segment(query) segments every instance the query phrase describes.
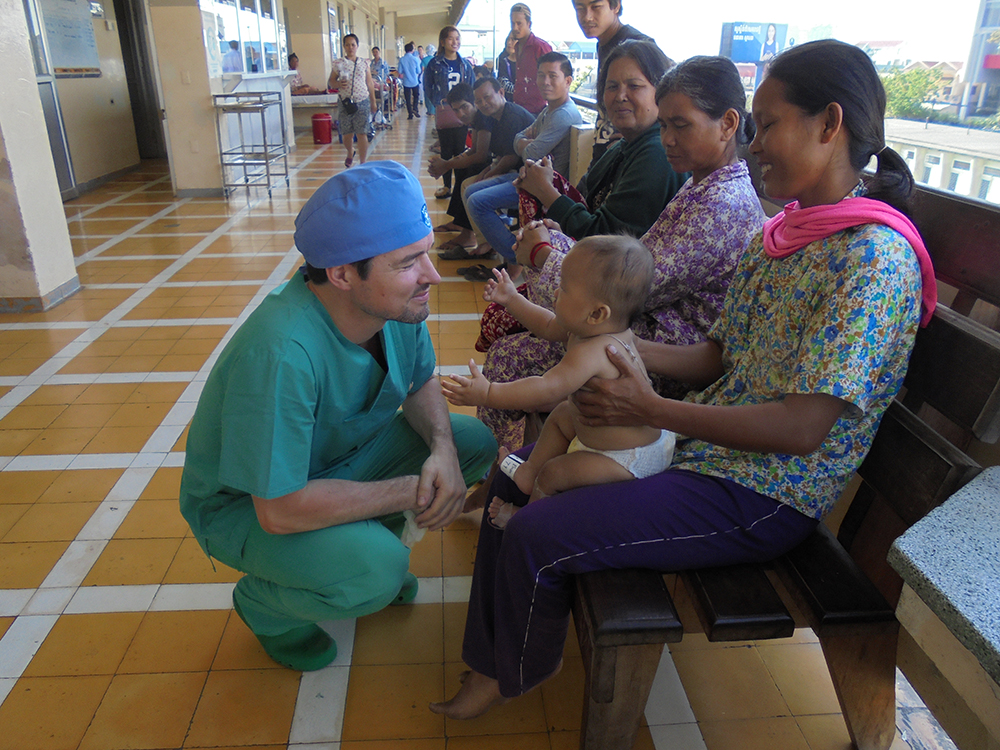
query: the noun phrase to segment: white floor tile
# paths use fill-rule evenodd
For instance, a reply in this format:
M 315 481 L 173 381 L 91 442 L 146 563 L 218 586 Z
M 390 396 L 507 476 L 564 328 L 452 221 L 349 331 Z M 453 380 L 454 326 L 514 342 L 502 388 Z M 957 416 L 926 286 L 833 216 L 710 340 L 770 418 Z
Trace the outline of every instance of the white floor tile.
M 78 587 L 89 572 L 107 544 L 107 540 L 94 540 L 92 541 L 73 541 L 42 583 L 43 588 Z
M 210 584 L 179 584 L 161 585 L 149 608 L 153 611 L 223 610 L 232 608 L 232 593 L 235 583 L 212 583 Z
M 55 615 L 19 616 L 12 624 L 0 642 L 0 678 L 19 678 L 59 617 Z
M 323 621 L 319 625 L 338 643 L 338 655 L 330 667 L 346 667 L 351 665 L 356 626 L 356 619 Z
M 12 459 L 4 470 L 9 471 L 28 471 L 51 470 L 66 470 L 77 457 L 74 455 L 50 455 L 48 456 L 18 456 Z
M 664 647 L 645 711 L 646 722 L 650 725 L 668 725 L 692 723 L 696 721 L 668 648 Z
M 136 501 L 150 482 L 156 471 L 155 467 L 129 468 L 124 472 L 106 497 L 107 501 Z
M 152 453 L 162 456 L 169 452 L 180 437 L 189 420 L 181 424 L 163 424 L 155 430 L 143 447 L 141 455 Z
M 135 500 L 116 500 L 106 499 L 94 512 L 92 516 L 76 536 L 77 541 L 102 540 L 108 540 L 113 536 L 133 506 Z
M 289 737 L 289 745 L 305 743 L 338 743 L 341 738 L 350 668 L 341 666 L 331 666 L 321 670 L 304 673 L 301 680 Z M 315 744 L 309 744 L 311 750 L 315 749 Z
M 80 587 L 65 610 L 66 614 L 124 612 L 143 612 L 148 611 L 159 586 L 153 583 L 151 585 L 96 586 Z
M 123 469 L 128 468 L 135 458 L 135 454 L 119 453 L 112 454 L 84 454 L 74 457 L 68 468 L 75 470 L 80 469 Z
M 72 587 L 63 587 L 59 588 L 42 588 L 38 589 L 24 608 L 21 615 L 33 615 L 50 614 L 57 615 L 62 613 L 75 593 L 76 589 Z
M 129 468 L 159 468 L 162 464 L 167 455 L 168 447 L 162 451 L 157 452 L 149 451 L 144 451 L 134 456 Z
M 469 594 L 471 590 L 472 576 L 453 576 L 443 578 L 443 601 L 446 603 L 458 603 L 467 602 L 469 598 Z
M 17 682 L 18 678 L 10 677 L 8 678 L 0 678 L 0 705 L 4 702 L 12 690 Z
M 10 617 L 19 615 L 25 606 L 34 594 L 36 589 L 0 589 L 0 616 Z
M 443 602 L 443 585 L 441 577 L 420 577 L 419 582 L 418 593 L 414 599 L 413 604 L 434 604 Z

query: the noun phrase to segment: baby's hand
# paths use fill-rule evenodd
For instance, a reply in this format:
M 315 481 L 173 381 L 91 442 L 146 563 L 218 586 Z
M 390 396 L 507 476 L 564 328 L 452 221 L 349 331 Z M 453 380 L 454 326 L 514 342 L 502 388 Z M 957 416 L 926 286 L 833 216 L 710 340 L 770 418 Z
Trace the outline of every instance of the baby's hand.
M 484 300 L 488 302 L 495 302 L 505 307 L 509 302 L 517 293 L 516 285 L 513 283 L 505 269 L 494 268 L 493 273 L 496 278 L 489 280 L 486 284 L 483 294 Z
M 454 375 L 441 379 L 441 385 L 443 394 L 450 403 L 457 406 L 486 406 L 490 387 L 490 383 L 479 370 L 474 360 L 470 359 L 469 363 L 470 373 L 469 377 Z
M 528 267 L 533 267 L 530 256 L 532 250 L 540 243 L 548 243 L 550 239 L 549 229 L 544 222 L 535 220 L 530 222 L 517 233 L 514 248 L 517 262 Z

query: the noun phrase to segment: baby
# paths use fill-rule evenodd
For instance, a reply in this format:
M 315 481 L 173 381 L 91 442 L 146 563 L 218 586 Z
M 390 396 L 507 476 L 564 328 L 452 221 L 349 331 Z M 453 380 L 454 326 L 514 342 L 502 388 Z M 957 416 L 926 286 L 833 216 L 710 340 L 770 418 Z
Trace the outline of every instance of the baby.
M 470 360 L 470 377 L 456 376 L 442 380 L 443 393 L 452 404 L 529 411 L 547 411 L 555 404 L 528 459 L 510 455 L 502 456 L 500 467 L 528 497 L 529 501 L 583 486 L 624 481 L 662 472 L 671 462 L 675 439 L 673 433 L 648 426 L 589 427 L 581 423 L 579 412 L 567 397 L 585 385 L 591 377 L 618 378 L 619 370 L 606 358 L 606 345 L 616 344 L 624 348 L 645 376 L 647 371 L 636 353 L 635 339 L 629 327 L 631 319 L 642 311 L 652 283 L 653 263 L 649 250 L 636 240 L 625 236 L 592 236 L 577 243 L 564 258 L 554 312 L 535 305 L 519 294 L 505 271 L 495 272 L 497 280 L 488 282 L 483 298 L 502 305 L 537 337 L 566 343 L 564 358 L 544 375 L 505 383 L 490 383 Z M 488 511 L 494 524 L 502 529 L 518 507 L 494 499 Z

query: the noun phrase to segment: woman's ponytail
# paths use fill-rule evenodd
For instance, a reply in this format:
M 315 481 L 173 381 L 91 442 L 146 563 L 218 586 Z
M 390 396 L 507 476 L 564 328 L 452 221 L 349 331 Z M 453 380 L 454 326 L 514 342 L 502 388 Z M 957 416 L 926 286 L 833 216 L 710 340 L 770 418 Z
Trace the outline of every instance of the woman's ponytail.
M 876 155 L 877 167 L 875 174 L 867 180 L 867 197 L 882 201 L 908 215 L 910 199 L 915 185 L 914 179 L 906 163 L 900 155 L 890 147 L 886 146 Z

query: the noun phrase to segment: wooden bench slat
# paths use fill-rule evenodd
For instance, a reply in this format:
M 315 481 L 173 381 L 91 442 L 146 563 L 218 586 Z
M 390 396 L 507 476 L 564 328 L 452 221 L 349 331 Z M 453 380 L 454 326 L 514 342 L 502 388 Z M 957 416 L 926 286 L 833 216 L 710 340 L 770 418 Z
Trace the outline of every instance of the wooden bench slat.
M 683 629 L 661 573 L 642 569 L 602 570 L 577 576 L 577 602 L 584 604 L 584 614 L 591 627 L 593 643 L 599 647 L 678 642 L 682 639 Z
M 883 497 L 903 520 L 910 525 L 918 520 L 973 478 L 981 469 L 978 464 L 932 429 L 898 402 L 893 402 L 883 418 L 871 449 L 857 473 Z
M 869 625 L 882 622 L 895 625 L 894 609 L 885 599 L 855 563 L 826 526 L 821 524 L 805 541 L 778 561 L 779 569 L 806 606 L 805 614 L 810 617 L 814 631 L 818 634 L 829 628 L 839 626 Z
M 1000 334 L 962 316 L 947 307 L 939 306 L 929 325 L 918 334 L 904 385 L 907 390 L 905 403 L 913 412 L 920 403 L 927 403 L 961 428 L 970 432 L 983 442 L 994 443 L 1000 438 Z
M 790 637 L 794 631 L 794 620 L 769 580 L 761 565 L 738 565 L 685 572 L 681 575 L 693 596 L 709 641 L 733 641 Z

